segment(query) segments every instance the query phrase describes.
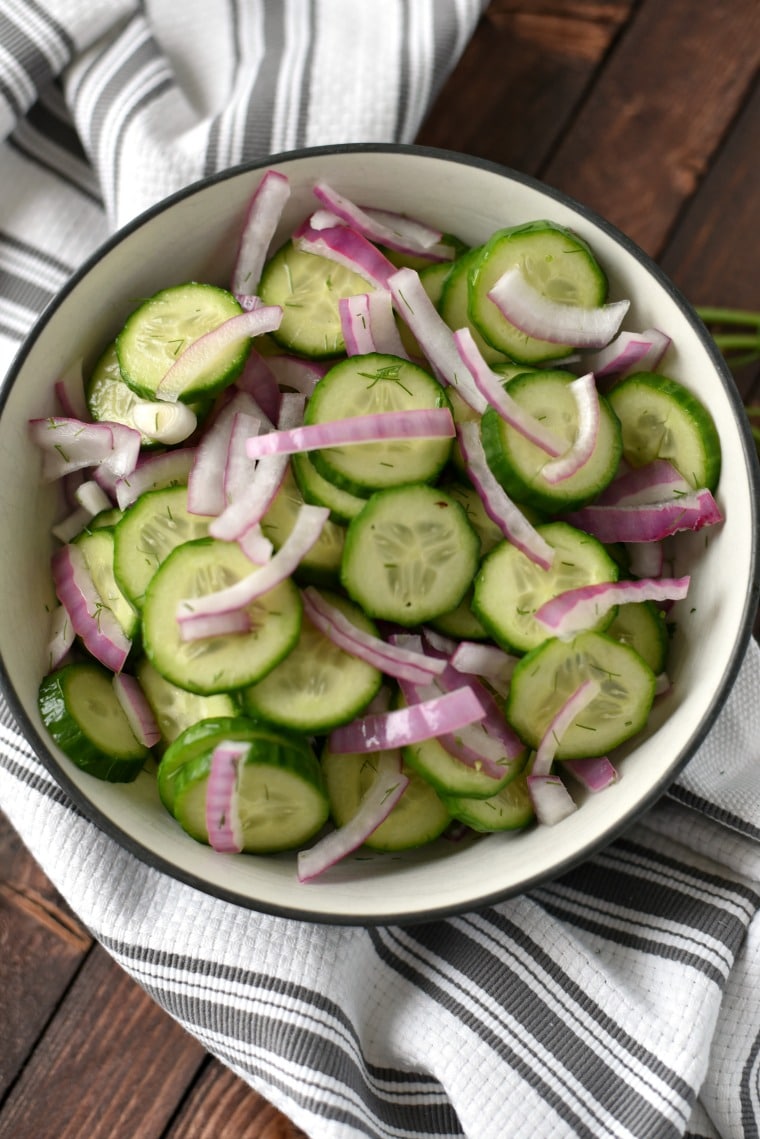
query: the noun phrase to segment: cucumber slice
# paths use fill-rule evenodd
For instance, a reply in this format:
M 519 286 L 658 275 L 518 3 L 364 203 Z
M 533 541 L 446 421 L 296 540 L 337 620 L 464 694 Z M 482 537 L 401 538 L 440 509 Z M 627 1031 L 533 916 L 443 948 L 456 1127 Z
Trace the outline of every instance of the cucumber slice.
M 152 401 L 147 400 L 137 395 L 121 375 L 115 342 L 108 346 L 96 363 L 85 385 L 85 391 L 87 406 L 93 420 L 119 423 L 138 431 L 133 418 L 136 407 L 152 405 Z M 210 405 L 208 401 L 193 403 L 193 409 L 199 419 L 206 414 Z M 141 445 L 145 448 L 157 447 L 156 440 L 141 432 Z
M 348 527 L 341 571 L 342 586 L 370 617 L 389 620 L 405 626 L 416 625 L 451 611 L 459 604 L 473 580 L 479 561 L 479 540 L 460 504 L 438 488 L 419 484 L 376 492 Z
M 604 397 L 599 396 L 600 420 L 596 444 L 591 456 L 578 471 L 556 484 L 549 483 L 541 472 L 548 459 L 547 453 L 509 425 L 493 408 L 486 409 L 481 422 L 482 443 L 491 470 L 511 497 L 538 510 L 553 513 L 577 508 L 601 492 L 615 476 L 622 452 L 621 425 Z M 518 403 L 570 445 L 577 432 L 577 405 L 569 386 L 575 376 L 563 371 L 538 371 L 517 376 L 509 384 L 509 393 Z
M 240 711 L 236 699 L 229 694 L 223 693 L 211 696 L 203 696 L 189 692 L 168 681 L 143 656 L 135 666 L 135 673 L 161 732 L 161 739 L 155 750 L 162 752 L 186 729 L 199 721 L 213 717 L 233 716 Z
M 227 320 L 242 313 L 242 309 L 235 297 L 226 290 L 213 285 L 190 282 L 162 290 L 141 304 L 127 320 L 116 339 L 116 350 L 120 372 L 124 380 L 136 394 L 154 401 L 160 383 L 169 368 L 192 343 Z M 250 349 L 250 339 L 217 352 L 199 378 L 180 395 L 181 401 L 190 403 L 214 395 L 233 381 L 242 370 Z
M 295 576 L 298 580 L 326 585 L 335 584 L 339 575 L 346 534 L 345 526 L 328 518 L 316 542 L 301 560 Z M 289 466 L 275 498 L 261 521 L 261 528 L 276 550 L 280 548 L 292 531 L 299 511 L 304 502 L 304 498 L 291 468 Z
M 112 673 L 93 662 L 77 662 L 68 665 L 44 678 L 39 688 L 38 705 L 42 721 L 53 740 L 76 766 L 99 779 L 110 782 L 131 782 L 138 776 L 151 752 L 136 739 L 115 693 Z
M 249 750 L 238 770 L 237 800 L 241 827 L 243 851 L 247 853 L 271 854 L 298 848 L 314 837 L 323 827 L 329 817 L 329 806 L 319 763 L 307 744 L 284 735 L 277 736 L 252 724 L 244 741 L 249 744 Z M 208 778 L 213 748 L 182 767 L 176 775 L 172 813 L 184 830 L 199 842 L 209 842 L 205 815 Z
M 404 767 L 410 782 L 397 804 L 364 844 L 368 849 L 390 852 L 416 848 L 438 838 L 450 822 L 449 812 L 433 787 L 412 769 Z M 322 755 L 322 767 L 333 820 L 338 827 L 345 825 L 357 812 L 362 798 L 372 785 L 377 774 L 377 764 L 380 753 L 354 754 L 333 754 L 326 748 Z
M 280 738 L 276 729 L 255 724 L 251 719 L 243 715 L 237 710 L 200 718 L 183 729 L 169 745 L 163 755 L 158 766 L 157 779 L 159 795 L 164 805 L 172 814 L 177 775 L 187 765 L 205 755 L 210 757 L 215 746 L 224 741 L 247 741 L 254 731 L 262 738 L 270 738 L 274 743 Z M 194 699 L 210 702 L 222 699 L 221 696 Z
M 604 755 L 638 733 L 646 724 L 655 694 L 655 675 L 639 654 L 630 647 L 602 633 L 588 631 L 567 641 L 551 638 L 518 661 L 513 674 L 506 709 L 507 718 L 520 737 L 531 748 L 537 748 L 557 712 L 584 680 L 591 678 L 600 681 L 601 690 L 560 739 L 556 755 L 557 760 Z
M 291 455 L 291 469 L 304 501 L 310 504 L 326 507 L 331 511 L 331 521 L 341 524 L 349 522 L 365 505 L 366 499 L 352 494 L 326 479 L 316 470 L 307 451 Z
M 146 592 L 143 610 L 143 642 L 145 654 L 160 674 L 178 686 L 202 695 L 236 690 L 256 682 L 280 661 L 296 643 L 300 631 L 302 607 L 298 588 L 288 579 L 248 605 L 251 632 L 185 642 L 181 638 L 176 613 L 180 600 L 199 597 L 235 583 L 251 573 L 252 564 L 237 544 L 205 537 L 186 543 L 172 551 L 154 575 Z
M 145 492 L 127 509 L 114 531 L 114 572 L 122 590 L 138 610 L 142 607 L 147 587 L 154 574 L 172 550 L 188 541 L 207 536 L 211 516 L 192 514 L 187 509 L 187 486 L 178 486 Z
M 346 352 L 338 305 L 341 298 L 367 293 L 372 288 L 364 278 L 333 261 L 316 254 L 301 251 L 289 240 L 264 266 L 259 286 L 259 296 L 264 304 L 282 306 L 283 315 L 279 328 L 271 334 L 274 340 L 287 350 L 312 358 L 328 358 Z
M 449 407 L 449 401 L 441 384 L 429 373 L 416 364 L 393 355 L 373 353 L 347 358 L 334 365 L 318 383 L 306 408 L 305 422 L 310 425 L 324 423 L 344 418 L 378 413 Z M 425 439 L 412 438 L 321 449 L 312 453 L 312 463 L 323 477 L 355 495 L 366 497 L 373 491 L 412 482 L 432 481 L 438 476 L 451 454 L 452 440 L 439 438 Z
M 480 833 L 490 833 L 521 829 L 530 824 L 534 820 L 535 816 L 525 777 L 521 776 L 512 780 L 493 795 L 487 798 L 478 798 L 460 796 L 446 796 L 444 800 L 453 818 Z
M 608 395 L 609 403 L 621 422 L 624 458 L 634 466 L 640 466 L 657 459 L 668 460 L 694 488 L 715 489 L 719 479 L 721 463 L 721 450 L 719 437 L 711 415 L 703 404 L 681 384 L 665 376 L 654 373 L 636 373 L 621 381 Z
M 469 279 L 471 270 L 483 252 L 483 246 L 478 246 L 466 252 L 454 262 L 444 283 L 438 307 L 441 317 L 453 331 L 468 327 L 482 356 L 492 366 L 505 361 L 505 354 L 485 340 L 476 326 L 470 318 L 469 305 Z
M 518 775 L 524 766 L 527 755 L 527 751 L 515 760 L 504 760 L 504 771 L 501 779 L 495 779 L 477 768 L 469 766 L 450 754 L 437 739 L 433 738 L 403 748 L 403 757 L 406 764 L 430 784 L 447 804 L 451 797 L 462 797 L 484 799 L 492 797 Z
M 472 610 L 473 591 L 470 587 L 459 605 L 449 612 L 430 619 L 429 624 L 436 631 L 443 635 L 456 640 L 464 640 L 483 641 L 488 640 L 490 635 Z
M 669 646 L 668 628 L 664 612 L 650 601 L 623 604 L 618 607 L 612 621 L 606 631 L 609 636 L 631 646 L 646 662 L 657 676 L 666 669 Z
M 241 697 L 244 710 L 253 716 L 308 734 L 320 734 L 351 720 L 361 712 L 377 693 L 383 680 L 382 673 L 371 665 L 339 648 L 304 617 L 298 642 L 285 659 L 256 684 L 243 690 Z M 377 629 L 359 607 L 336 594 L 330 593 L 325 597 L 350 619 L 354 625 L 365 632 L 377 635 Z
M 602 543 L 583 531 L 563 522 L 555 522 L 538 526 L 537 531 L 556 552 L 552 566 L 548 571 L 542 568 L 509 541 L 503 541 L 484 559 L 474 584 L 473 611 L 491 636 L 507 651 L 520 654 L 535 648 L 548 638 L 547 629 L 536 621 L 534 614 L 541 605 L 566 590 L 586 585 L 618 581 L 619 568 Z M 600 631 L 610 625 L 615 610 L 602 615 L 594 627 Z
M 139 616 L 131 602 L 122 590 L 115 575 L 115 530 L 108 527 L 98 527 L 83 531 L 74 541 L 81 551 L 102 603 L 111 610 L 118 623 L 128 638 L 134 639 L 139 629 Z
M 565 228 L 548 221 L 537 221 L 499 231 L 490 238 L 469 269 L 469 317 L 485 341 L 513 361 L 530 364 L 561 359 L 573 346 L 552 343 L 527 336 L 508 321 L 488 296 L 490 289 L 506 271 L 519 266 L 529 283 L 545 296 L 554 300 L 587 307 L 596 307 L 604 303 L 607 293 L 607 278 L 588 244 Z

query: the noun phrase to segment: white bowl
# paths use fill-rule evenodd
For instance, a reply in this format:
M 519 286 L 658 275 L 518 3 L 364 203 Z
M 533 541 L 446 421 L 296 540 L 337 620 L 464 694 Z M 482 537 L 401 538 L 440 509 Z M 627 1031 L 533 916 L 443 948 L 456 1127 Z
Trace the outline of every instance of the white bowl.
M 376 145 L 314 149 L 223 172 L 172 197 L 122 229 L 80 270 L 34 328 L 3 387 L 0 423 L 0 530 L 3 534 L 0 645 L 3 690 L 25 733 L 50 771 L 87 815 L 135 855 L 199 889 L 258 910 L 310 920 L 362 924 L 425 919 L 480 907 L 559 875 L 614 838 L 663 793 L 706 735 L 728 693 L 750 634 L 758 596 L 758 476 L 754 449 L 731 377 L 693 310 L 653 263 L 617 230 L 571 200 L 527 177 L 466 156 L 417 148 Z M 673 690 L 656 704 L 649 727 L 621 759 L 622 779 L 558 825 L 460 843 L 445 841 L 409 854 L 352 859 L 307 886 L 296 881 L 294 856 L 223 856 L 187 837 L 159 803 L 153 777 L 143 773 L 134 784 L 111 785 L 81 772 L 48 740 L 37 712 L 36 695 L 46 665 L 47 607 L 53 600 L 49 569 L 55 493 L 39 485 L 40 456 L 27 438 L 26 420 L 54 412 L 53 381 L 77 357 L 92 362 L 142 296 L 191 278 L 227 284 L 245 206 L 265 167 L 280 167 L 292 181 L 292 196 L 282 223 L 283 236 L 315 206 L 309 187 L 321 177 L 355 200 L 417 215 L 475 245 L 499 227 L 546 217 L 567 226 L 589 241 L 609 275 L 611 297 L 631 297 L 628 328 L 663 327 L 674 339 L 665 371 L 691 388 L 709 406 L 721 438 L 723 466 L 717 497 L 726 517 L 720 528 L 679 538 L 676 571 L 693 574 L 688 601 L 679 606 L 669 668 Z

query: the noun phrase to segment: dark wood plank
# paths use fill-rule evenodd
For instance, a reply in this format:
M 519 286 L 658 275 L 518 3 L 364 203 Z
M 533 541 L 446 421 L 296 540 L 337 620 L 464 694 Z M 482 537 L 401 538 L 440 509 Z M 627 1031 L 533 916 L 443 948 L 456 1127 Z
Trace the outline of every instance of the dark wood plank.
M 0 1098 L 7 1092 L 30 1054 L 91 946 L 91 938 L 80 926 L 26 850 L 4 816 L 0 815 L 0 992 L 2 996 L 2 1048 L 0 1052 Z
M 572 195 L 620 227 L 652 255 L 658 256 L 684 203 L 694 195 L 725 134 L 747 96 L 760 65 L 760 6 L 756 0 L 738 0 L 717 4 L 709 0 L 644 0 L 625 33 L 616 45 L 584 105 L 542 173 L 548 182 Z
M 154 1003 L 99 946 L 91 951 L 58 1012 L 7 1099 L 0 1117 L 0 1139 L 159 1139 L 205 1057 L 204 1049 Z M 37 986 L 38 975 L 27 973 L 27 984 Z
M 449 82 L 445 84 L 417 138 L 421 144 L 458 150 L 535 174 L 551 155 L 581 101 L 594 74 L 633 12 L 633 0 L 588 0 L 582 3 L 565 0 L 546 2 L 496 0 L 488 8 Z
M 214 1060 L 207 1064 L 164 1139 L 305 1139 L 304 1133 L 222 1064 Z

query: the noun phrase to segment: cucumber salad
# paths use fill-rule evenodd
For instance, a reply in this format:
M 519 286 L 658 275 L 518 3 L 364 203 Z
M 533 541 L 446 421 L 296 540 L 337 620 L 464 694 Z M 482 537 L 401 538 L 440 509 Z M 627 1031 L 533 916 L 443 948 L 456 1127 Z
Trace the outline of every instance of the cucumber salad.
M 91 368 L 70 370 L 56 385 L 59 413 L 29 422 L 45 481 L 60 481 L 66 505 L 55 528 L 49 669 L 39 688 L 39 712 L 50 736 L 72 762 L 96 778 L 125 783 L 148 770 L 164 807 L 191 838 L 228 854 L 297 851 L 297 877 L 307 883 L 360 847 L 396 852 L 446 837 L 556 824 L 621 776 L 615 751 L 645 728 L 656 697 L 667 690 L 671 606 L 688 596 L 690 578 L 672 573 L 671 535 L 719 524 L 720 442 L 710 413 L 686 386 L 667 375 L 668 333 L 627 328 L 628 300 L 609 300 L 605 270 L 581 236 L 547 219 L 503 228 L 475 248 L 416 219 L 352 201 L 324 181 L 314 184 L 314 211 L 282 242 L 275 241 L 292 188 L 283 172 L 266 170 L 246 212 L 229 283 L 174 283 L 140 302 Z

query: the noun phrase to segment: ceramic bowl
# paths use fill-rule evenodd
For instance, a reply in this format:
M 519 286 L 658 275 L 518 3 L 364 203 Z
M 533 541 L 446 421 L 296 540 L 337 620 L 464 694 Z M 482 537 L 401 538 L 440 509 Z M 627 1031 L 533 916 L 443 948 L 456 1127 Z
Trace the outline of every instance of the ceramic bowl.
M 313 149 L 226 171 L 172 196 L 123 228 L 83 266 L 41 318 L 19 355 L 3 388 L 0 424 L 0 530 L 3 534 L 0 626 L 3 690 L 30 742 L 58 782 L 96 824 L 140 858 L 203 891 L 261 911 L 316 921 L 361 924 L 416 921 L 473 909 L 516 894 L 562 874 L 616 837 L 661 796 L 707 734 L 728 694 L 749 637 L 757 602 L 757 477 L 754 451 L 732 379 L 694 311 L 648 257 L 613 227 L 577 203 L 521 174 L 463 155 L 415 148 L 374 145 Z M 693 574 L 688 601 L 678 607 L 669 668 L 673 688 L 657 702 L 647 729 L 620 757 L 621 779 L 557 825 L 459 843 L 444 840 L 408 854 L 351 859 L 309 884 L 297 883 L 294 855 L 267 857 L 221 855 L 187 837 L 159 803 L 153 774 L 144 773 L 131 785 L 111 785 L 79 771 L 48 740 L 35 707 L 38 686 L 46 667 L 47 607 L 53 600 L 49 570 L 55 493 L 40 484 L 40 456 L 27 438 L 26 421 L 55 411 L 53 385 L 62 368 L 79 357 L 92 362 L 135 305 L 133 300 L 189 278 L 227 284 L 245 207 L 266 166 L 280 167 L 290 178 L 293 192 L 282 223 L 282 236 L 314 208 L 310 185 L 321 177 L 355 200 L 419 216 L 475 245 L 500 227 L 546 217 L 573 229 L 589 242 L 609 275 L 611 298 L 631 298 L 628 328 L 659 326 L 674 340 L 662 370 L 689 386 L 710 408 L 721 439 L 723 466 L 717 497 L 726 519 L 705 541 L 704 532 L 678 538 L 675 571 Z

